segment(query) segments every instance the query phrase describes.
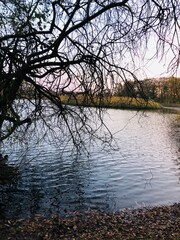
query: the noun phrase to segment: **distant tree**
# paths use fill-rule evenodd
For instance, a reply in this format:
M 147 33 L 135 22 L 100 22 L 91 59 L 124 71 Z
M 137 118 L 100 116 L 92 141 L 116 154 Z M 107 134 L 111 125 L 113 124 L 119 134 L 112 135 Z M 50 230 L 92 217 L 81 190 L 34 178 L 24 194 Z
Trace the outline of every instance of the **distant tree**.
M 133 81 L 127 80 L 124 84 L 122 88 L 121 95 L 122 96 L 132 97 L 136 97 L 137 94 L 136 89 L 136 83 Z
M 121 83 L 116 83 L 113 90 L 113 95 L 116 96 L 122 96 L 123 86 L 123 84 Z
M 157 100 L 157 87 L 156 80 L 154 79 L 145 79 L 141 81 L 140 82 L 141 86 L 145 96 L 149 99 Z
M 160 102 L 162 103 L 165 102 L 163 103 L 168 103 L 169 101 L 169 95 L 170 91 L 169 86 L 167 78 L 166 80 L 163 80 L 159 82 L 159 92 L 158 97 Z
M 180 78 L 178 78 L 172 77 L 168 79 L 169 93 L 169 102 L 172 103 L 176 103 L 180 102 Z
M 179 58 L 179 40 L 180 27 L 179 23 L 180 15 L 180 6 L 177 0 L 142 0 L 138 1 L 130 0 L 115 1 L 111 0 L 66 0 L 0 0 L 0 141 L 16 136 L 23 140 L 24 134 L 35 130 L 35 122 L 40 120 L 52 131 L 50 120 L 54 115 L 58 118 L 57 127 L 69 134 L 77 146 L 81 146 L 81 131 L 95 136 L 95 130 L 87 123 L 96 112 L 91 109 L 83 109 L 80 105 L 78 110 L 62 103 L 59 94 L 69 90 L 72 94 L 78 91 L 83 92 L 91 98 L 94 94 L 102 96 L 105 90 L 117 83 L 131 79 L 138 80 L 129 67 L 123 63 L 123 59 L 133 62 L 137 49 L 145 49 L 151 34 L 157 38 L 157 55 L 164 54 L 166 49 L 172 50 L 175 56 L 170 65 L 175 66 Z M 22 98 L 22 89 L 31 89 L 33 97 Z M 98 117 L 101 111 L 96 110 Z
M 160 102 L 164 103 L 169 104 L 175 103 L 179 103 L 180 101 L 180 78 L 172 77 L 164 79 L 160 83 L 160 93 L 158 97 Z

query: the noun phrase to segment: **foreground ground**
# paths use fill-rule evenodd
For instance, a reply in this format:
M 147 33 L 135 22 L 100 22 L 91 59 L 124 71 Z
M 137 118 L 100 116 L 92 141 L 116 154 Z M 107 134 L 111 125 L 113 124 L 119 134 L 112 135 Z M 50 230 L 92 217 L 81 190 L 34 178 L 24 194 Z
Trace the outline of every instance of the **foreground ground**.
M 175 204 L 171 206 L 166 206 L 149 209 L 124 210 L 117 214 L 107 214 L 96 211 L 89 212 L 82 214 L 75 213 L 72 217 L 66 218 L 60 218 L 54 217 L 50 219 L 44 219 L 38 216 L 33 219 L 9 220 L 0 220 L 0 239 L 5 240 L 11 239 L 26 240 L 53 240 L 62 239 L 64 240 L 69 239 L 73 240 L 80 239 L 86 240 L 87 239 L 98 240 L 112 239 L 114 240 L 119 239 L 160 239 L 180 239 L 180 204 Z

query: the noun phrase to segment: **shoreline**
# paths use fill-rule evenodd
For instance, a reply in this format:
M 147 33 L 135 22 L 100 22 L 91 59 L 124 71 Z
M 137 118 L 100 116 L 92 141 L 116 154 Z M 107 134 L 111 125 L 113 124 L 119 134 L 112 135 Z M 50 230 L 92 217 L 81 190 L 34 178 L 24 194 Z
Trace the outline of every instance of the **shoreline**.
M 4 220 L 0 220 L 0 239 L 12 239 L 37 240 L 35 239 L 52 240 L 64 239 L 75 240 L 77 239 L 82 240 L 100 240 L 111 239 L 115 240 L 138 239 L 171 239 L 180 240 L 180 203 L 175 203 L 177 204 L 146 208 L 134 209 L 124 209 L 116 213 L 109 214 L 98 211 L 90 211 L 82 213 L 74 213 L 74 215 L 70 217 L 59 217 L 55 216 L 51 218 L 42 218 L 41 216 L 37 216 L 32 219 Z
M 180 111 L 180 106 L 178 107 L 177 107 L 173 106 L 175 107 L 171 106 L 173 107 L 167 106 L 163 106 L 163 109 L 176 111 L 177 112 L 179 113 Z

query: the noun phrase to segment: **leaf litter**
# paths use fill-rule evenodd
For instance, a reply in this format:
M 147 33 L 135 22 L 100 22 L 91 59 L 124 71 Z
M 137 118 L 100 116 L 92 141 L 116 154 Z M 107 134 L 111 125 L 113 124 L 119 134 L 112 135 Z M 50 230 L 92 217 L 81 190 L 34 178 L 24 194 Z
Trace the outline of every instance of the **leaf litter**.
M 109 214 L 93 210 L 82 213 L 75 212 L 71 217 L 64 217 L 54 216 L 48 219 L 41 216 L 36 216 L 32 219 L 19 219 L 15 220 L 10 219 L 0 220 L 0 239 L 12 240 L 16 239 L 21 240 L 57 240 L 61 239 L 66 240 L 100 240 L 113 239 L 111 240 L 142 239 L 150 240 L 159 239 L 173 239 L 180 240 L 180 203 L 168 206 L 161 206 L 152 208 L 130 209 L 124 209 L 117 213 Z

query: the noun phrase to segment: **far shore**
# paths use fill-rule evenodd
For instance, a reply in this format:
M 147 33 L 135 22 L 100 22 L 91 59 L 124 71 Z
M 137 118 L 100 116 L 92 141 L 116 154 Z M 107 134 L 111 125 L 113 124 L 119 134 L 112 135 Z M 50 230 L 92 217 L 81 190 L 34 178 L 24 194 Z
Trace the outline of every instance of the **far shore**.
M 167 109 L 174 110 L 178 112 L 180 112 L 180 105 L 175 105 L 171 104 L 173 105 L 165 105 L 164 104 L 163 109 Z
M 135 97 L 137 98 L 131 97 L 119 97 L 117 96 L 105 97 L 91 96 L 91 97 L 84 95 L 81 94 L 76 96 L 70 95 L 61 95 L 60 98 L 62 103 L 67 105 L 78 106 L 90 107 L 105 108 L 124 109 L 144 110 L 163 109 L 162 105 L 152 100 L 144 100 L 146 99 Z

